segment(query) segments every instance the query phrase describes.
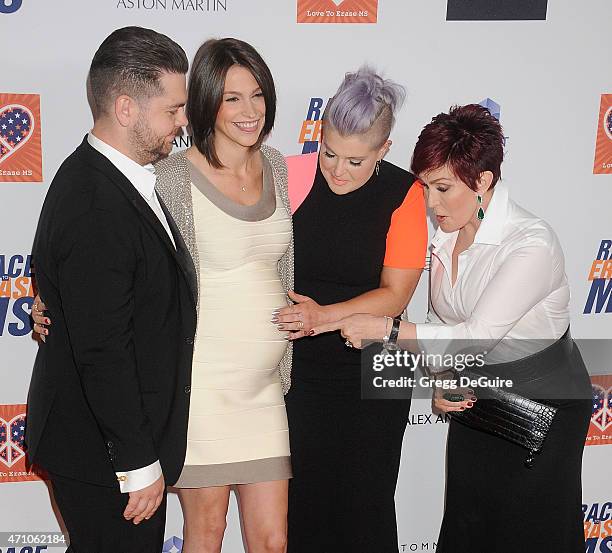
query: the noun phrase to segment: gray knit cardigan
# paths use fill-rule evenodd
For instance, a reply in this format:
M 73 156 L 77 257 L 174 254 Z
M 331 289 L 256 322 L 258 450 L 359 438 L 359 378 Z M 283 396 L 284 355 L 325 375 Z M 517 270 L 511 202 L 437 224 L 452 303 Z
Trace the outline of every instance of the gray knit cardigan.
M 184 152 L 180 151 L 159 162 L 155 166 L 157 178 L 156 188 L 176 223 L 193 260 L 198 278 L 198 291 L 200 286 L 199 263 L 199 254 L 195 238 L 195 233 L 189 164 Z M 287 166 L 284 158 L 280 152 L 270 146 L 262 145 L 260 150 L 271 165 L 274 183 L 288 213 L 291 213 L 288 192 L 288 185 Z M 294 244 L 292 236 L 288 249 L 278 263 L 279 276 L 285 291 L 292 290 L 294 286 Z M 291 385 L 292 343 L 289 341 L 287 350 L 278 366 L 283 392 L 287 393 Z

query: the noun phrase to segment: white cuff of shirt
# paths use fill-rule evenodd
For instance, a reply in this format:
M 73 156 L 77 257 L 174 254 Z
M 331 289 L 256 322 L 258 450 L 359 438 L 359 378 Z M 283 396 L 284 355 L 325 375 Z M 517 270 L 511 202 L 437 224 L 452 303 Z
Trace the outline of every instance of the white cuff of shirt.
M 414 325 L 418 347 L 426 353 L 445 353 L 449 346 L 452 339 L 454 338 L 453 333 L 453 326 L 436 323 L 419 323 Z
M 147 487 L 155 482 L 162 474 L 161 466 L 159 461 L 156 461 L 152 464 L 142 468 L 129 471 L 119 472 L 116 473 L 120 486 L 121 493 L 126 493 L 138 491 Z
M 453 326 L 436 323 L 420 323 L 415 325 L 417 343 L 420 351 L 426 355 L 426 365 L 429 371 L 434 373 L 447 371 L 449 367 L 440 366 L 436 361 L 438 355 L 452 354 Z

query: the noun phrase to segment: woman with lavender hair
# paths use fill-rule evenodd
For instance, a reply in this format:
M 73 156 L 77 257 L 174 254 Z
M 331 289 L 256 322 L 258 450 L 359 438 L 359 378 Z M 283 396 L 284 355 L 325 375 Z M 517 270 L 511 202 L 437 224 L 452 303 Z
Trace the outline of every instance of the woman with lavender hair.
M 290 193 L 294 215 L 295 267 L 295 289 L 300 294 L 289 294 L 295 305 L 281 309 L 274 319 L 282 330 L 291 330 L 294 346 L 291 390 L 286 397 L 294 478 L 290 483 L 288 553 L 362 552 L 398 552 L 394 497 L 403 436 L 409 415 L 410 400 L 380 401 L 360 399 L 360 354 L 337 333 L 309 337 L 312 327 L 356 313 L 396 316 L 402 313 L 412 296 L 424 266 L 427 242 L 426 216 L 422 189 L 412 174 L 383 160 L 391 145 L 389 135 L 405 94 L 401 86 L 383 79 L 368 67 L 347 75 L 324 112 L 324 128 L 320 153 L 288 158 Z

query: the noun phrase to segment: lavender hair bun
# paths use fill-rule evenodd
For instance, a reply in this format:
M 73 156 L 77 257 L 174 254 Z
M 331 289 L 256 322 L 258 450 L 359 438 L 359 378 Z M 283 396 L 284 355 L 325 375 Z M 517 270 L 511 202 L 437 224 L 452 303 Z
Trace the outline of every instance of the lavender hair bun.
M 375 128 L 382 136 L 382 143 L 388 138 L 395 121 L 395 115 L 402 105 L 406 95 L 404 87 L 390 80 L 385 80 L 371 68 L 367 66 L 363 66 L 353 73 L 347 73 L 344 79 L 333 98 L 329 101 L 325 114 L 326 122 L 343 136 L 347 136 L 366 133 Z

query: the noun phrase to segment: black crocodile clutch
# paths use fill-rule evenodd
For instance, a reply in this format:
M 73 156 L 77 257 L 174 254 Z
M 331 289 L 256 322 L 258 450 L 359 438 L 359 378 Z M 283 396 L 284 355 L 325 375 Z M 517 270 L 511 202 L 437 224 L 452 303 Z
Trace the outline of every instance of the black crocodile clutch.
M 529 450 L 525 463 L 528 468 L 532 467 L 536 455 L 540 453 L 557 411 L 556 408 L 500 388 L 487 387 L 476 389 L 477 400 L 471 408 L 461 411 L 448 413 L 453 419 L 472 428 L 489 433 L 510 441 Z M 463 371 L 461 377 L 478 378 L 478 375 Z

